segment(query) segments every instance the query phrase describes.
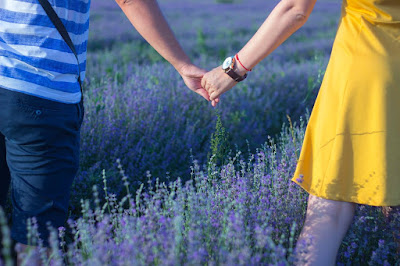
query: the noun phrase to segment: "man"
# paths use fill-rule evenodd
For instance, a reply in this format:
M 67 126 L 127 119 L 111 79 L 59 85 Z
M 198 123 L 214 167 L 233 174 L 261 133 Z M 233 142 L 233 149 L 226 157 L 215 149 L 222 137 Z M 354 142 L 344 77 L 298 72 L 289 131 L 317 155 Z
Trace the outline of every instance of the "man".
M 84 113 L 81 89 L 78 80 L 79 74 L 82 81 L 85 76 L 86 52 L 88 33 L 90 0 L 49 0 L 69 34 L 78 55 L 76 58 L 51 21 L 37 0 L 1 0 L 0 5 L 0 182 L 0 205 L 4 207 L 9 187 L 11 187 L 11 198 L 13 206 L 11 236 L 18 244 L 21 254 L 28 246 L 26 223 L 28 218 L 35 216 L 38 222 L 41 238 L 45 247 L 49 247 L 46 223 L 49 220 L 54 228 L 62 226 L 66 220 L 71 186 L 79 165 L 79 149 L 80 129 Z M 136 29 L 180 74 L 188 87 L 209 101 L 209 95 L 201 86 L 201 79 L 205 71 L 193 65 L 175 38 L 160 10 L 156 0 L 116 0 L 118 4 Z

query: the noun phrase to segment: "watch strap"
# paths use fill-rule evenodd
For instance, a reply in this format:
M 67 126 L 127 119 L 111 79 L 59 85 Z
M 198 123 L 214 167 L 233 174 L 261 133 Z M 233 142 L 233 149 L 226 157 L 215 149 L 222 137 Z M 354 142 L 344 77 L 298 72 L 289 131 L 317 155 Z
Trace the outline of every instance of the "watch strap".
M 224 73 L 226 73 L 233 79 L 237 82 L 243 81 L 247 76 L 247 72 L 244 76 L 241 76 L 236 73 L 235 73 L 233 69 L 229 69 Z

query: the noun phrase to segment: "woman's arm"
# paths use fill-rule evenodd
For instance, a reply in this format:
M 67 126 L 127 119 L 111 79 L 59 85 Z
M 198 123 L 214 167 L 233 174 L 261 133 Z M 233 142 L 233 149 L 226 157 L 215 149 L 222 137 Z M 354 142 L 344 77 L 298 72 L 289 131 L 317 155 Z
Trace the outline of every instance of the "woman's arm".
M 265 21 L 256 33 L 243 48 L 239 51 L 239 57 L 244 66 L 251 69 L 278 47 L 289 37 L 300 28 L 304 25 L 312 11 L 315 4 L 316 0 L 282 0 L 273 10 Z
M 152 47 L 173 66 L 181 75 L 187 86 L 192 90 L 209 100 L 208 94 L 201 86 L 201 79 L 205 73 L 205 71 L 193 65 L 188 57 L 176 39 L 161 11 L 156 0 L 115 0 L 135 28 Z
M 251 69 L 266 57 L 287 39 L 291 35 L 304 25 L 312 11 L 315 4 L 316 0 L 282 0 L 276 6 L 256 33 L 238 53 L 239 58 L 241 62 L 247 69 Z M 202 81 L 202 85 L 209 93 L 211 100 L 215 100 L 220 95 L 233 87 L 237 83 L 223 71 L 221 67 L 217 67 L 205 75 Z M 247 72 L 238 62 L 236 65 L 235 72 L 242 76 Z

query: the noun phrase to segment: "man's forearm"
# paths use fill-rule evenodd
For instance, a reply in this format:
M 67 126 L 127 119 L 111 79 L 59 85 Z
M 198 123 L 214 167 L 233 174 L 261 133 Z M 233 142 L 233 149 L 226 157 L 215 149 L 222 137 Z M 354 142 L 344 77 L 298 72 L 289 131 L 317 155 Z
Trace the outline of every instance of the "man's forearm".
M 132 24 L 148 43 L 163 57 L 174 66 L 179 73 L 184 65 L 191 64 L 190 60 L 176 39 L 161 11 L 156 0 L 116 0 L 116 1 Z

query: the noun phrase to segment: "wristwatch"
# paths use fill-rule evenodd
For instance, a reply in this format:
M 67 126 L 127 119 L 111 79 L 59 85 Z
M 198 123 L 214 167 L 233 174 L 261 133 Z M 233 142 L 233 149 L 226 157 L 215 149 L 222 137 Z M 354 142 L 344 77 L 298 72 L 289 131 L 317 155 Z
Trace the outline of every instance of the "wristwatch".
M 222 65 L 222 69 L 233 79 L 237 82 L 243 81 L 247 76 L 247 72 L 244 76 L 241 76 L 233 71 L 236 62 L 235 57 L 231 56 L 226 58 Z

